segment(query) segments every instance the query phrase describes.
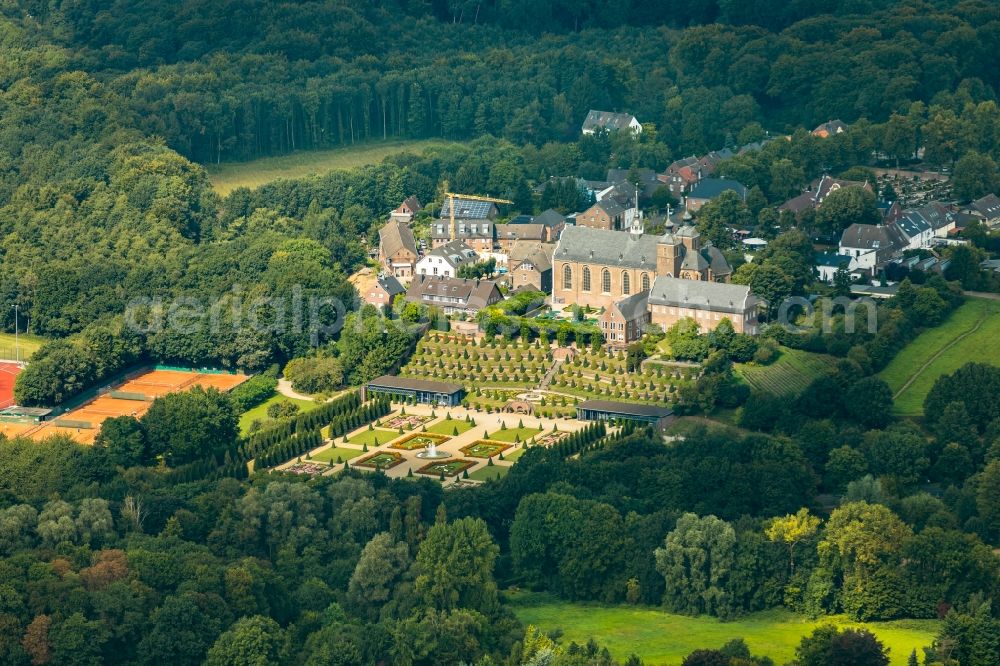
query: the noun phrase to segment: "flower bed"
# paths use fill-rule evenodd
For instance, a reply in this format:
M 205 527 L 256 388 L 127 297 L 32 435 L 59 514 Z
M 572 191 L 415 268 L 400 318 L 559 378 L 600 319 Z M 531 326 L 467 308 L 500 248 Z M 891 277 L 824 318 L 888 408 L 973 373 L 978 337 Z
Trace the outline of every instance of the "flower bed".
M 313 476 L 318 476 L 331 469 L 328 464 L 321 464 L 310 462 L 299 462 L 301 463 L 296 463 L 284 469 L 283 471 L 292 473 Z
M 391 430 L 397 430 L 401 428 L 404 430 L 412 430 L 425 424 L 433 419 L 433 417 L 413 414 L 400 414 L 383 421 L 379 427 Z
M 404 460 L 401 454 L 389 451 L 383 451 L 368 456 L 354 463 L 354 466 L 364 467 L 374 469 L 380 469 L 384 470 L 389 469 L 403 462 Z
M 496 441 L 486 440 L 476 440 L 476 441 L 461 448 L 462 453 L 468 456 L 485 459 L 495 457 L 502 452 L 511 447 L 511 444 Z
M 472 467 L 476 464 L 475 461 L 458 459 L 450 459 L 442 461 L 431 462 L 417 470 L 418 473 L 426 475 L 439 476 L 442 474 L 447 477 L 453 477 Z
M 569 437 L 571 433 L 560 431 L 556 431 L 554 432 L 550 432 L 534 437 L 532 441 L 535 445 L 548 446 L 554 445 L 560 441 Z
M 447 436 L 430 433 L 413 433 L 392 444 L 391 448 L 410 451 L 420 449 L 427 448 L 433 443 L 440 444 L 451 439 Z

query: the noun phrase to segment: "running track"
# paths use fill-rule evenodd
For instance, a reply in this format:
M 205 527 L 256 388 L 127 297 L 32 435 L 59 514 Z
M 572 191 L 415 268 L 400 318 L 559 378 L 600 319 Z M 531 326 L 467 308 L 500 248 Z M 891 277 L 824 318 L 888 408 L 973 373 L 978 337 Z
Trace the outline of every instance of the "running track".
M 13 405 L 14 401 L 13 395 L 15 378 L 21 369 L 18 365 L 10 363 L 0 363 L 0 409 Z

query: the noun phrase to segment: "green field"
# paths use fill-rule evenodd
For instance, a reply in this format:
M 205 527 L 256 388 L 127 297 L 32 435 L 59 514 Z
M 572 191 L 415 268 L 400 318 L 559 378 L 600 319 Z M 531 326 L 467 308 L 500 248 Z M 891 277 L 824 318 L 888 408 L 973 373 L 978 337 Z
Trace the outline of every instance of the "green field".
M 438 423 L 432 425 L 427 428 L 427 432 L 449 436 L 453 436 L 454 430 L 457 428 L 458 433 L 461 434 L 467 431 L 473 427 L 471 424 L 464 420 L 458 419 L 446 419 Z
M 359 449 L 354 449 L 338 447 L 331 447 L 320 452 L 313 456 L 312 460 L 321 462 L 332 461 L 336 463 L 338 457 L 343 461 L 350 460 L 361 455 L 363 452 Z
M 504 477 L 509 472 L 510 468 L 505 466 L 496 465 L 492 466 L 485 466 L 470 473 L 469 478 L 473 480 L 486 481 Z
M 609 649 L 613 657 L 623 662 L 634 651 L 649 666 L 680 664 L 684 656 L 698 648 L 717 648 L 734 638 L 743 637 L 754 654 L 770 656 L 778 665 L 794 660 L 794 651 L 801 638 L 822 622 L 830 622 L 839 625 L 857 625 L 842 617 L 811 620 L 782 609 L 756 613 L 736 621 L 725 622 L 709 617 L 692 617 L 670 614 L 651 607 L 609 606 L 563 602 L 549 595 L 518 592 L 508 593 L 515 613 L 523 623 L 535 625 L 545 632 L 563 629 L 562 643 L 574 641 L 583 645 L 590 637 Z M 922 647 L 931 644 L 940 623 L 928 620 L 865 623 L 890 650 L 891 665 L 904 666 L 912 649 L 922 658 Z
M 398 432 L 375 428 L 374 430 L 365 430 L 359 433 L 348 436 L 348 443 L 360 446 L 366 445 L 370 447 L 383 445 L 402 436 Z M 337 442 L 342 441 L 342 438 L 338 438 Z
M 505 430 L 497 430 L 491 433 L 489 439 L 504 442 L 514 443 L 516 441 L 525 442 L 543 432 L 543 429 L 528 427 L 509 427 Z
M 28 360 L 33 353 L 45 342 L 45 339 L 37 336 L 22 333 L 18 335 L 16 342 L 14 333 L 0 333 L 0 359 L 5 360 Z
M 404 152 L 419 153 L 428 148 L 448 145 L 452 142 L 437 140 L 420 140 L 416 141 L 400 141 L 370 142 L 354 146 L 327 150 L 298 152 L 283 156 L 264 158 L 247 162 L 206 165 L 213 188 L 221 195 L 225 196 L 238 187 L 256 188 L 269 182 L 280 179 L 293 179 L 340 169 L 350 169 L 379 163 L 387 156 Z
M 880 374 L 893 391 L 895 399 L 894 412 L 901 416 L 918 416 L 923 414 L 923 401 L 938 377 L 952 372 L 965 363 L 973 361 L 1000 365 L 1000 301 L 970 298 L 939 326 L 926 330 L 906 346 Z
M 267 408 L 271 405 L 283 401 L 289 401 L 298 405 L 300 409 L 299 413 L 315 408 L 321 404 L 311 400 L 305 400 L 288 398 L 280 394 L 277 394 L 265 402 L 245 412 L 240 418 L 240 432 L 245 435 L 248 434 L 251 424 L 256 420 L 266 423 L 274 420 L 267 416 Z
M 736 371 L 753 389 L 778 396 L 793 395 L 802 391 L 815 379 L 831 368 L 836 359 L 826 355 L 782 347 L 778 359 L 768 365 L 742 364 L 735 364 Z

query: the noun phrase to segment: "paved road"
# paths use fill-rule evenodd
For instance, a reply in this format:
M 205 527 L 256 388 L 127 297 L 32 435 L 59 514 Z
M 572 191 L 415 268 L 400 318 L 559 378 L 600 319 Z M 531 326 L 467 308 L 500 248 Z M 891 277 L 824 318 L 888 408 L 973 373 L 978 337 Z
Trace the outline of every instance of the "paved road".
M 288 380 L 283 379 L 279 379 L 277 389 L 279 393 L 289 398 L 303 400 L 314 400 L 311 396 L 302 394 L 295 391 Z
M 987 292 L 963 291 L 963 295 L 993 300 L 1000 300 L 1000 294 Z

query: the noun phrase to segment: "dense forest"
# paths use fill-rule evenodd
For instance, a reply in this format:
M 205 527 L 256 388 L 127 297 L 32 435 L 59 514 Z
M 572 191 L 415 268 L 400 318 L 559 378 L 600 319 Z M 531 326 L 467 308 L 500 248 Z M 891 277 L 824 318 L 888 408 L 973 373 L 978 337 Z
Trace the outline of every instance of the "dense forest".
M 619 3 L 415 2 L 183 3 L 129 2 L 45 3 L 23 0 L 0 8 L 0 44 L 6 63 L 0 108 L 0 302 L 18 304 L 32 333 L 61 338 L 94 325 L 117 331 L 129 302 L 192 296 L 212 303 L 230 297 L 234 284 L 261 298 L 286 299 L 289 284 L 351 302 L 346 276 L 362 263 L 377 221 L 409 193 L 433 201 L 440 183 L 515 199 L 512 211 L 528 211 L 543 202 L 572 210 L 574 195 L 533 201 L 530 187 L 552 176 L 603 177 L 607 168 L 664 167 L 672 158 L 791 132 L 791 143 L 772 141 L 755 157 L 742 157 L 722 170 L 753 187 L 753 215 L 764 214 L 761 228 L 773 228 L 774 206 L 818 174 L 868 163 L 873 151 L 904 161 L 923 145 L 929 160 L 963 167 L 963 195 L 977 196 L 997 183 L 996 159 L 1000 158 L 1000 114 L 995 103 L 998 11 L 988 2 L 789 3 L 777 12 L 758 2 Z M 199 162 L 247 158 L 387 137 L 482 138 L 465 146 L 396 157 L 379 166 L 235 192 L 223 201 L 212 191 Z M 300 354 L 316 341 L 300 335 L 203 335 L 199 340 L 139 339 L 135 348 L 160 359 L 257 369 Z M 642 137 L 579 137 L 579 125 L 588 108 L 627 109 L 647 124 Z M 837 116 L 853 124 L 849 133 L 824 142 L 801 130 Z M 3 306 L 0 323 L 12 331 L 14 312 Z
M 989 601 L 998 593 L 998 560 L 988 544 L 1000 537 L 1000 412 L 993 397 L 1000 388 L 1000 371 L 972 363 L 938 380 L 926 401 L 929 437 L 910 423 L 892 421 L 892 400 L 870 400 L 862 373 L 845 361 L 801 395 L 771 406 L 771 414 L 740 431 L 695 425 L 669 447 L 651 430 L 627 427 L 606 437 L 598 427 L 573 443 L 529 448 L 505 478 L 473 488 L 444 490 L 440 483 L 352 471 L 310 480 L 285 473 L 256 474 L 248 480 L 181 473 L 196 437 L 215 447 L 235 446 L 235 406 L 217 391 L 182 393 L 159 399 L 141 420 L 124 417 L 106 422 L 94 447 L 83 447 L 62 439 L 5 442 L 0 448 L 0 601 L 0 662 L 11 665 L 128 663 L 429 664 L 612 666 L 615 662 L 599 645 L 575 646 L 520 625 L 501 590 L 513 586 L 544 590 L 570 600 L 660 605 L 677 614 L 707 614 L 726 619 L 781 606 L 812 616 L 843 612 L 858 620 L 945 617 L 939 638 L 921 656 L 929 666 L 988 666 L 1000 652 L 1000 623 Z M 867 632 L 840 638 L 823 627 L 800 645 L 798 666 L 885 665 L 884 648 Z M 774 663 L 730 646 L 707 646 L 684 664 L 746 665 Z M 851 419 L 816 400 L 832 383 L 867 407 L 868 420 Z M 331 413 L 360 406 L 354 396 L 326 408 Z

